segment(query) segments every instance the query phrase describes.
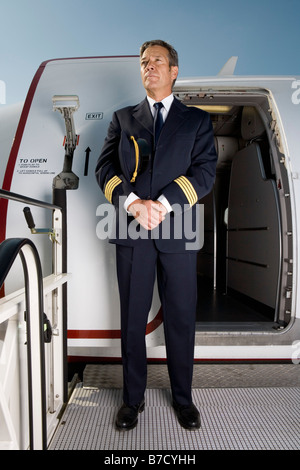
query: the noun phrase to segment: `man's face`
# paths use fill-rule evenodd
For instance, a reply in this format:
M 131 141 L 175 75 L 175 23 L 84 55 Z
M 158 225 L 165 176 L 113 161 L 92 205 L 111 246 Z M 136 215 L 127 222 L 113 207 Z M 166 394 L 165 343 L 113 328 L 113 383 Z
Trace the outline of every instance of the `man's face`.
M 151 46 L 145 50 L 140 60 L 141 66 L 141 75 L 143 84 L 149 95 L 156 99 L 162 99 L 170 94 L 171 94 L 173 81 L 177 78 L 178 72 L 178 66 L 169 66 L 169 58 L 167 49 L 161 46 Z

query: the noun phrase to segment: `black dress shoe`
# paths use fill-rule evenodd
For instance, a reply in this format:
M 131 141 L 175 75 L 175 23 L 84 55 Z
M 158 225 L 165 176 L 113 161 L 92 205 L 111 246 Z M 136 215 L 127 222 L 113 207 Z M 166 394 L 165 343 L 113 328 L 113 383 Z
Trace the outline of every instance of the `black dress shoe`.
M 176 413 L 180 425 L 186 429 L 196 429 L 200 428 L 201 424 L 200 420 L 200 416 L 199 412 L 193 403 L 190 405 L 183 405 L 177 404 L 174 400 L 173 405 L 174 409 Z
M 128 430 L 132 429 L 137 425 L 138 421 L 138 414 L 144 411 L 145 402 L 143 400 L 140 404 L 133 406 L 129 406 L 124 403 L 119 410 L 117 416 L 116 421 L 116 425 L 118 429 L 123 430 Z

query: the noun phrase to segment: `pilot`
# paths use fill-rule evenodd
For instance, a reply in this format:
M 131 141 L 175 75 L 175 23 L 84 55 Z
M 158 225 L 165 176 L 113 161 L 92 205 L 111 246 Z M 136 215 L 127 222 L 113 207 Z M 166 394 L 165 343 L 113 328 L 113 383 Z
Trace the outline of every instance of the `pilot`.
M 201 247 L 197 241 L 199 226 L 197 216 L 198 201 L 210 192 L 214 182 L 217 158 L 214 143 L 212 126 L 209 114 L 194 107 L 187 107 L 174 97 L 172 90 L 178 74 L 178 55 L 172 46 L 161 40 L 144 42 L 140 50 L 140 63 L 141 77 L 147 96 L 141 103 L 118 110 L 113 115 L 101 153 L 96 166 L 96 177 L 99 185 L 106 197 L 116 208 L 116 227 L 111 242 L 116 244 L 117 271 L 121 311 L 121 340 L 123 371 L 123 403 L 117 414 L 116 425 L 119 430 L 133 429 L 137 424 L 139 413 L 145 409 L 144 396 L 147 378 L 147 365 L 145 335 L 148 316 L 151 306 L 154 285 L 156 277 L 162 308 L 168 369 L 172 394 L 172 403 L 179 422 L 186 429 L 196 429 L 200 427 L 200 414 L 192 400 L 192 384 L 197 293 L 197 279 L 196 272 L 197 252 Z M 195 239 L 193 243 L 191 233 Z

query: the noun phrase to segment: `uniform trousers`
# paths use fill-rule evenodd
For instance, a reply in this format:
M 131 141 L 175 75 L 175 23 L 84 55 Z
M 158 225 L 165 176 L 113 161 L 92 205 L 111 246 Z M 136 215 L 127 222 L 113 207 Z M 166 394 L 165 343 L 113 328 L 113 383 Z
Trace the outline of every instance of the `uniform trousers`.
M 193 370 L 196 308 L 197 298 L 197 278 L 196 273 L 197 253 L 190 251 L 183 253 L 164 253 L 157 250 L 154 240 L 143 240 L 135 247 L 117 245 L 117 271 L 119 287 L 121 311 L 121 338 L 123 373 L 123 402 L 129 406 L 136 405 L 143 400 L 147 382 L 147 364 L 145 335 L 149 312 L 151 307 L 153 292 L 156 276 L 162 309 L 168 369 L 173 400 L 182 405 L 190 405 L 192 401 L 191 390 Z

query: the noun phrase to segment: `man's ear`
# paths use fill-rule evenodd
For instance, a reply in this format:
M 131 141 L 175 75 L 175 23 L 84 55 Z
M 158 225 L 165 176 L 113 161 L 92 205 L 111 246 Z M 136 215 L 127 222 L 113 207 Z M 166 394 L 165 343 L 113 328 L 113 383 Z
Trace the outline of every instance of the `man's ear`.
M 178 66 L 171 66 L 171 76 L 172 80 L 175 80 L 177 78 L 178 74 Z

